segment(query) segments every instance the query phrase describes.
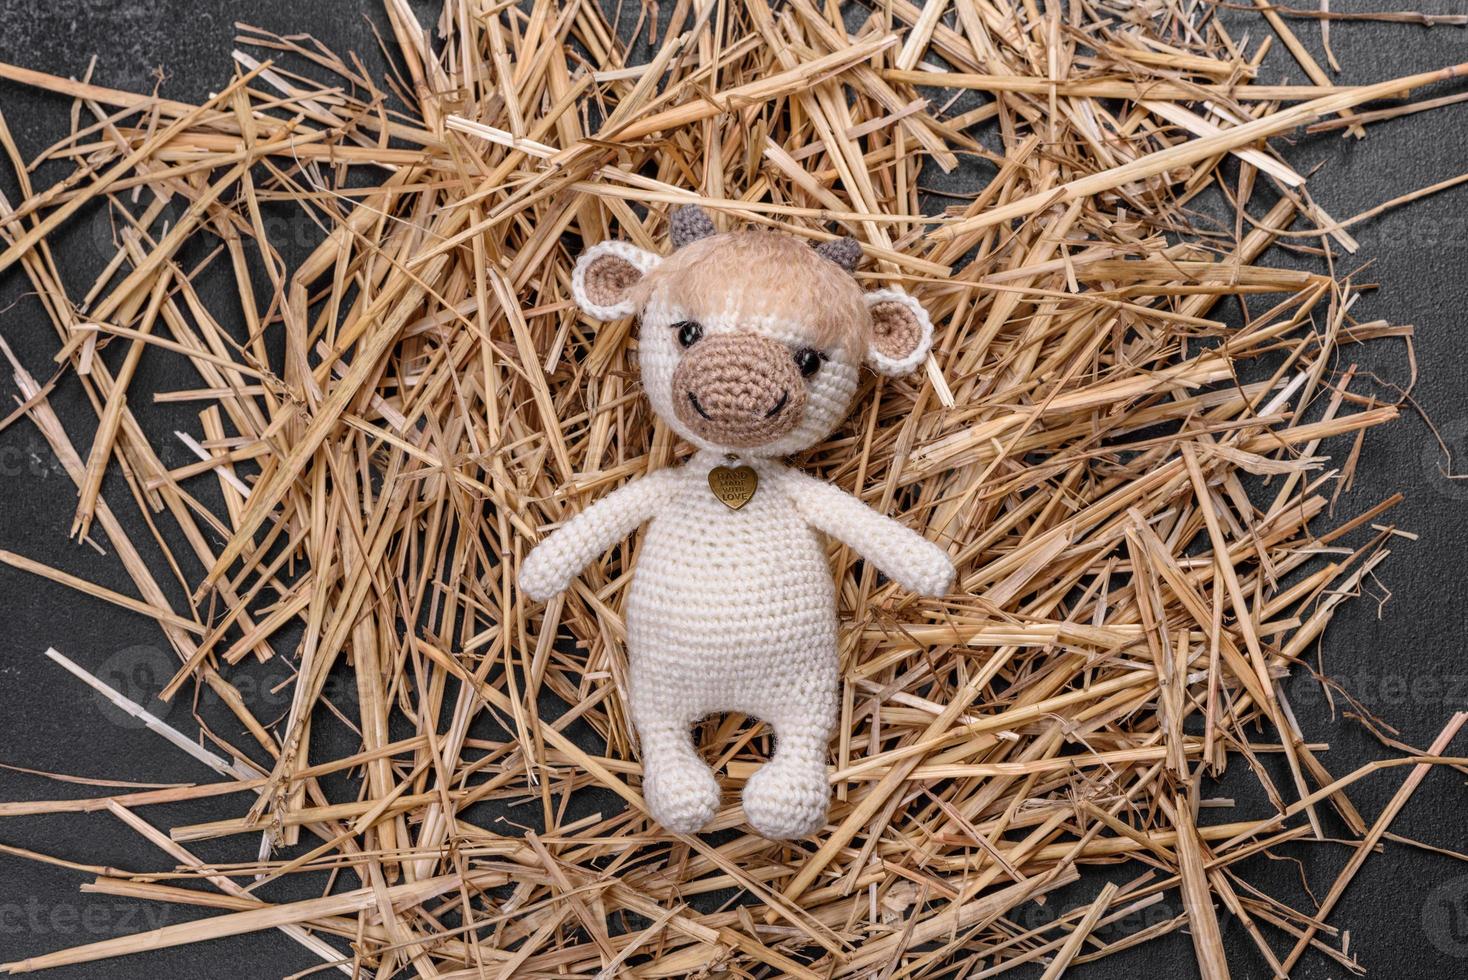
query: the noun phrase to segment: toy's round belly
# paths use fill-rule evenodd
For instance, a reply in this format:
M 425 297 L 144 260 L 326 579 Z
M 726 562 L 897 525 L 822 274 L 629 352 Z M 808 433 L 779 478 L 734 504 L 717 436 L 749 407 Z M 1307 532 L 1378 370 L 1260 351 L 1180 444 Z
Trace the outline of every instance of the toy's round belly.
M 790 509 L 772 505 L 757 508 L 758 499 L 739 511 L 718 512 L 707 507 L 691 507 L 659 516 L 647 530 L 630 588 L 627 609 L 629 639 L 634 657 L 669 652 L 684 658 L 691 653 L 716 654 L 715 664 L 757 658 L 767 663 L 770 655 L 805 646 L 835 645 L 834 587 L 820 538 Z

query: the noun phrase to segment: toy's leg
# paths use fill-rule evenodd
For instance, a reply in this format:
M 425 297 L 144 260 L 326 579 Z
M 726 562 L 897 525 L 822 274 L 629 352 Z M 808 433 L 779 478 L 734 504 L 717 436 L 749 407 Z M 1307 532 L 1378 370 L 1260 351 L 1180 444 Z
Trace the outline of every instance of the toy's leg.
M 653 817 L 668 830 L 678 833 L 691 834 L 702 828 L 717 812 L 720 801 L 719 787 L 714 775 L 694 749 L 689 722 L 678 719 L 656 719 L 639 725 L 643 771 L 642 791 Z
M 749 823 L 763 836 L 773 839 L 793 839 L 808 836 L 824 825 L 830 793 L 826 765 L 827 748 L 831 725 L 821 718 L 804 717 L 799 719 L 783 718 L 772 719 L 776 741 L 774 757 L 749 779 L 743 792 L 743 807 Z

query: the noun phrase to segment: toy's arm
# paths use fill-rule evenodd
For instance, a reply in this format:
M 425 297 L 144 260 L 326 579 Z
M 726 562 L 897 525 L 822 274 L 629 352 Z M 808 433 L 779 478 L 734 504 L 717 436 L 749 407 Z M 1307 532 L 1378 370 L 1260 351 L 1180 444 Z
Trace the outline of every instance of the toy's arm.
M 519 574 L 519 585 L 534 601 L 543 601 L 564 590 L 583 568 L 602 553 L 625 538 L 656 514 L 661 505 L 671 498 L 677 487 L 679 470 L 663 469 L 632 481 L 585 509 L 541 541 L 523 561 Z
M 898 522 L 877 512 L 852 495 L 831 484 L 791 470 L 788 474 L 788 489 L 799 511 L 813 526 L 850 547 L 903 587 L 920 595 L 942 596 L 952 588 L 955 572 L 950 559 L 944 550 Z

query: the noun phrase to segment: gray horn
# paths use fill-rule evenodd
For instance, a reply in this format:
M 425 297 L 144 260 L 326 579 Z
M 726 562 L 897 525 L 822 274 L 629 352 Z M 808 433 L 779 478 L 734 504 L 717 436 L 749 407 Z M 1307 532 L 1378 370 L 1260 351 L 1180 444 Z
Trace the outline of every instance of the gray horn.
M 680 248 L 696 240 L 715 235 L 717 231 L 711 219 L 703 209 L 695 204 L 684 204 L 674 210 L 670 217 L 670 237 L 674 249 Z
M 849 272 L 854 273 L 861 256 L 861 249 L 859 243 L 852 237 L 843 237 L 823 242 L 815 246 L 815 251 L 824 257 L 834 262 Z

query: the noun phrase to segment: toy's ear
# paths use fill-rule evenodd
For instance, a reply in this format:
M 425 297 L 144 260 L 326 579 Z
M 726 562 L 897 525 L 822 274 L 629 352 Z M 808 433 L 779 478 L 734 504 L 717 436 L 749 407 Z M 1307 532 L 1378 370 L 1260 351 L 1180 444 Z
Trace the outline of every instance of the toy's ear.
M 883 289 L 866 293 L 865 297 L 872 320 L 872 335 L 867 360 L 874 370 L 891 377 L 909 374 L 921 365 L 929 352 L 932 342 L 933 328 L 929 315 L 915 299 L 903 292 L 893 289 Z
M 573 270 L 572 287 L 575 300 L 588 314 L 602 320 L 613 320 L 633 313 L 636 307 L 630 297 L 632 289 L 644 276 L 661 262 L 661 257 L 623 241 L 607 241 L 594 246 L 581 255 Z

